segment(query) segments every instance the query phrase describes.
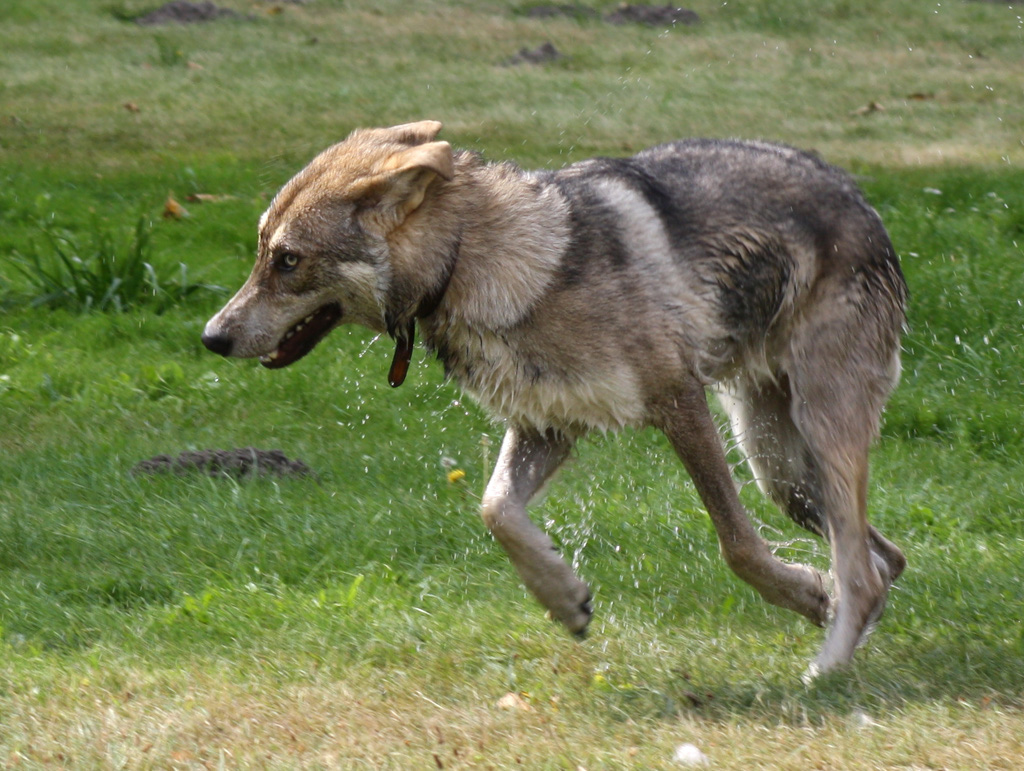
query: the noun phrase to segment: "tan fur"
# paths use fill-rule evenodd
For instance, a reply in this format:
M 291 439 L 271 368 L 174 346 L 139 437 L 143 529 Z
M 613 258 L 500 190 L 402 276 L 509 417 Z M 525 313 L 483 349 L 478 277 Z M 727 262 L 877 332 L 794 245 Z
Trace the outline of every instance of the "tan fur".
M 831 608 L 839 611 L 814 670 L 842 665 L 882 610 L 888 586 L 904 568 L 902 554 L 866 522 L 867 453 L 886 396 L 896 381 L 905 288 L 881 224 L 845 175 L 798 151 L 760 143 L 679 143 L 655 148 L 627 162 L 594 159 L 557 172 L 525 172 L 510 164 L 491 164 L 436 139 L 441 124 L 425 121 L 384 129 L 361 130 L 323 152 L 281 189 L 260 221 L 259 255 L 251 276 L 239 292 L 207 325 L 203 341 L 224 355 L 261 356 L 266 366 L 284 366 L 301 357 L 336 323 L 354 322 L 392 335 L 397 342 L 392 384 L 404 380 L 415 326 L 455 380 L 509 427 L 498 464 L 484 498 L 483 517 L 531 590 L 571 631 L 583 632 L 590 617 L 589 592 L 525 513 L 531 496 L 559 466 L 577 438 L 592 430 L 655 426 L 669 437 L 709 510 L 727 563 L 769 601 L 824 624 Z M 815 570 L 777 561 L 750 523 L 740 504 L 706 403 L 705 386 L 716 387 L 763 491 L 799 522 L 831 539 L 839 603 L 831 603 Z

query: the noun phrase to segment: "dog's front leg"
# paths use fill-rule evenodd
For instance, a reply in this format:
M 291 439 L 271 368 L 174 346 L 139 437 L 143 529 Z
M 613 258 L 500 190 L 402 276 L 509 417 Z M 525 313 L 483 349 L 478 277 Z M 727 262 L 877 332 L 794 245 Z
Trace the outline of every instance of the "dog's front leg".
M 550 431 L 542 434 L 536 430 L 510 425 L 506 433 L 496 467 L 484 494 L 482 516 L 489 529 L 506 551 L 526 586 L 545 607 L 574 634 L 584 635 L 592 613 L 589 590 L 586 584 L 576 577 L 571 568 L 559 554 L 550 538 L 528 516 L 526 508 L 531 498 L 564 461 L 573 444 L 571 440 Z

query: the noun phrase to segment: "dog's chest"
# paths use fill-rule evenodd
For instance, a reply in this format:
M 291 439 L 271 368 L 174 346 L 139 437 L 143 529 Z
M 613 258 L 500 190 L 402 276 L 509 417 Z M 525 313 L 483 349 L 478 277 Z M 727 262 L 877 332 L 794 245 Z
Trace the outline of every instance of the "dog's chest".
M 448 327 L 444 342 L 435 346 L 449 376 L 493 415 L 542 430 L 552 428 L 571 433 L 593 430 L 607 431 L 643 424 L 644 410 L 639 378 L 627 362 L 593 362 L 574 360 L 559 361 L 547 350 L 540 356 L 514 336 Z

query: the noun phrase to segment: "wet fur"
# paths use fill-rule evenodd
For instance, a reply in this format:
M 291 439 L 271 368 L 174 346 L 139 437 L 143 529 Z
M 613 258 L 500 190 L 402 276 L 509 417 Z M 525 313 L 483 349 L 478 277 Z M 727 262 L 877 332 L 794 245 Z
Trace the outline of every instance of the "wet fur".
M 340 302 L 343 318 L 398 338 L 399 358 L 415 327 L 451 377 L 508 427 L 499 462 L 484 497 L 483 518 L 507 551 L 527 586 L 572 632 L 584 632 L 591 613 L 589 592 L 526 514 L 527 503 L 585 433 L 634 426 L 655 426 L 669 437 L 707 506 L 727 563 L 769 601 L 831 626 L 812 673 L 845 664 L 884 606 L 887 590 L 905 566 L 901 552 L 867 524 L 867 456 L 885 400 L 897 381 L 906 289 L 897 258 L 882 223 L 847 174 L 799 150 L 756 142 L 690 140 L 661 145 L 629 158 L 587 160 L 557 171 L 524 171 L 510 163 L 493 164 L 435 139 L 441 124 L 426 122 L 358 132 L 321 154 L 280 191 L 261 221 L 258 261 L 246 285 L 207 326 L 203 340 L 218 353 L 243 356 L 269 355 L 290 326 L 326 303 Z M 762 490 L 799 524 L 830 540 L 837 597 L 829 598 L 816 571 L 776 560 L 741 507 L 705 399 L 708 386 L 717 392 Z M 298 255 L 298 267 L 284 274 L 283 255 Z

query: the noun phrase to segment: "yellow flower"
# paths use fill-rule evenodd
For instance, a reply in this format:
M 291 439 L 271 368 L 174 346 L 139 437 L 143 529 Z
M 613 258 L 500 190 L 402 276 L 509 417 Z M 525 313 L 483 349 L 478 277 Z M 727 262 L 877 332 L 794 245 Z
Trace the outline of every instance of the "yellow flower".
M 463 469 L 455 468 L 447 473 L 447 478 L 449 483 L 453 484 L 465 478 L 466 473 Z

